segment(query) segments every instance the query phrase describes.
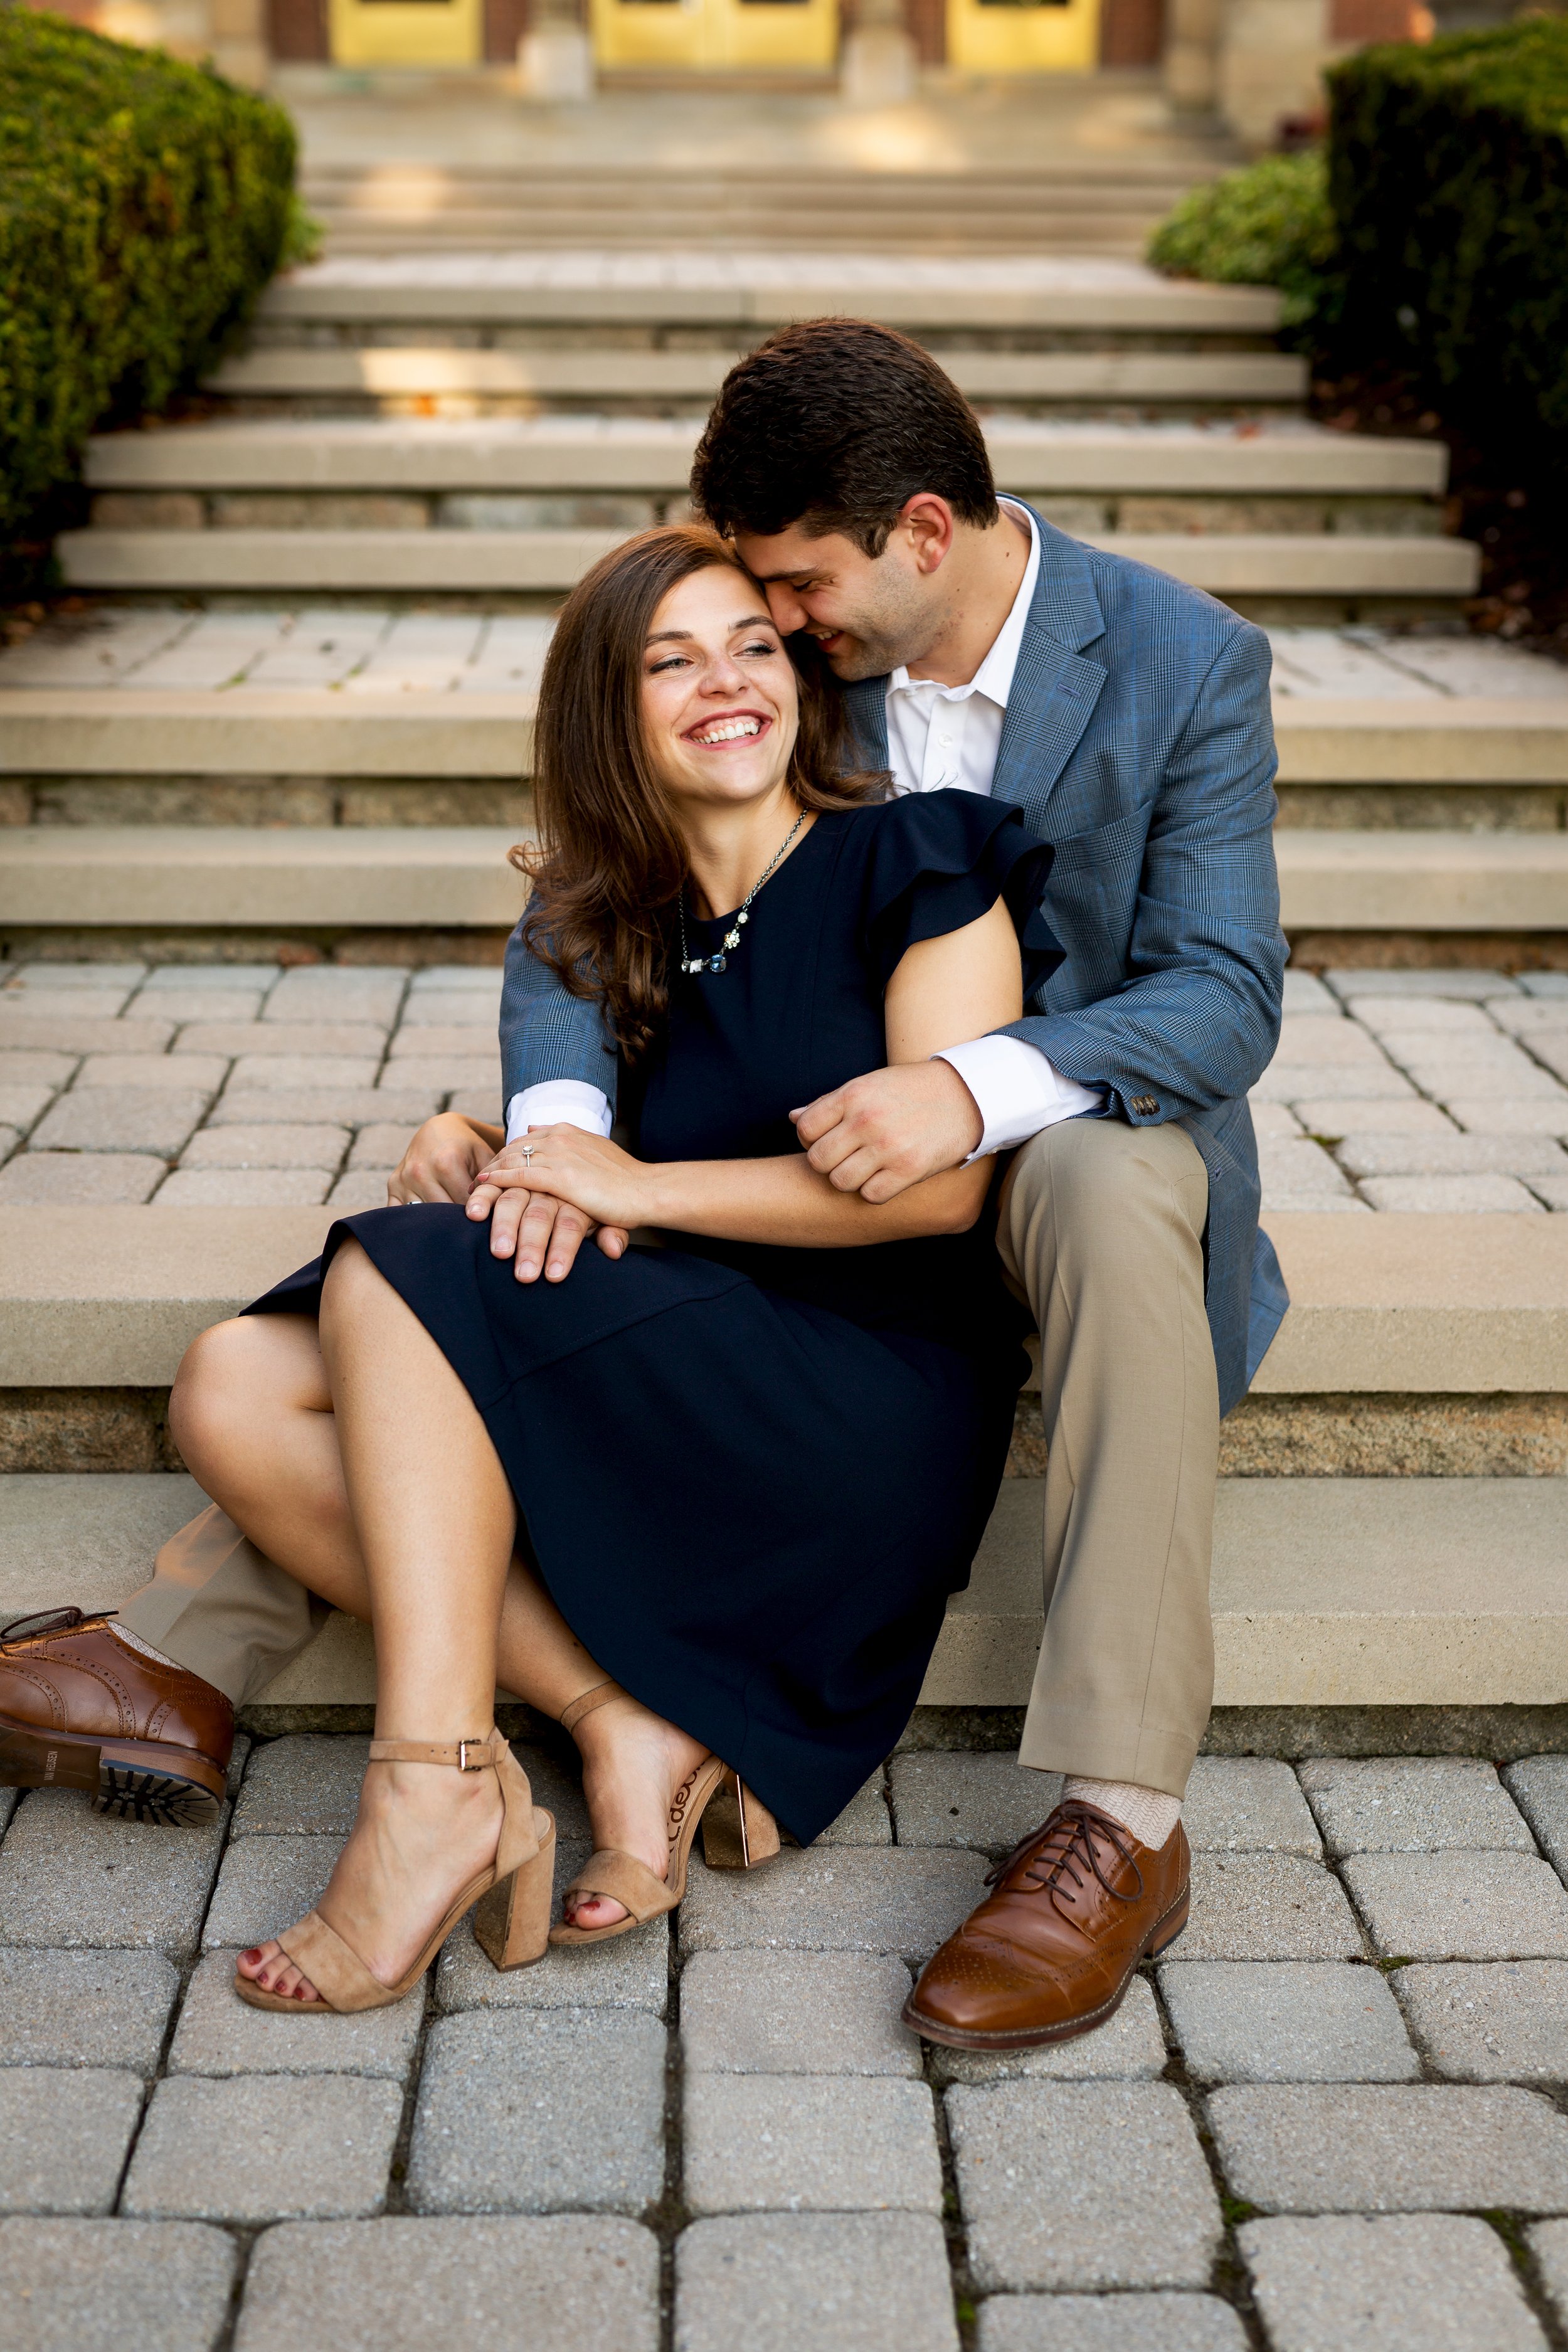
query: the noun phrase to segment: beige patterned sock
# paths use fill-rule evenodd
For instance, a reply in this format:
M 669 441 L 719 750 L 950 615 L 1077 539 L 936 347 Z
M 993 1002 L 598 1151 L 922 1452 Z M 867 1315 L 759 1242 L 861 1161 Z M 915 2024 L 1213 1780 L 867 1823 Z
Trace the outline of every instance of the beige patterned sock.
M 1090 1804 L 1124 1825 L 1139 1842 L 1156 1852 L 1164 1846 L 1181 1817 L 1183 1801 L 1141 1786 L 1068 1775 L 1063 1790 L 1063 1801 L 1077 1801 Z
M 109 1629 L 116 1639 L 133 1651 L 153 1661 L 166 1666 L 177 1667 L 178 1663 L 141 1637 L 112 1620 Z

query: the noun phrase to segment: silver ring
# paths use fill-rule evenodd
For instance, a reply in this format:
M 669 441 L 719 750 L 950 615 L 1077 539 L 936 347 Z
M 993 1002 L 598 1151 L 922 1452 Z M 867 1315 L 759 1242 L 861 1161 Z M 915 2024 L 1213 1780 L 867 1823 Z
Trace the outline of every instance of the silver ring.
M 531 1144 L 525 1144 L 521 1149 L 520 1157 L 525 1166 L 530 1162 L 536 1148 Z

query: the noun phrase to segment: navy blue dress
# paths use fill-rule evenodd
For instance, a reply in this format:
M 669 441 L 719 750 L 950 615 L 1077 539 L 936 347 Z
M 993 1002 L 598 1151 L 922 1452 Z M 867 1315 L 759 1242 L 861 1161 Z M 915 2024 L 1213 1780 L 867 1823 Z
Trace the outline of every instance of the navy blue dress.
M 894 1745 L 913 1707 L 950 1593 L 964 1585 L 1005 1466 L 1027 1320 L 1002 1281 L 990 1212 L 968 1234 L 855 1248 L 796 1249 L 679 1237 L 609 1262 L 589 1246 L 563 1284 L 522 1286 L 488 1250 L 489 1228 L 445 1203 L 363 1213 L 333 1224 L 323 1255 L 247 1311 L 316 1312 L 323 1267 L 351 1234 L 436 1339 L 479 1407 L 518 1503 L 520 1541 L 572 1629 L 610 1676 L 724 1758 L 803 1844 L 829 1824 Z M 685 975 L 672 953 L 669 1019 L 658 1045 L 620 1079 L 637 1155 L 650 1160 L 775 1156 L 800 1149 L 787 1111 L 885 1062 L 884 987 L 909 945 L 963 927 L 1005 897 L 1023 939 L 1027 991 L 1061 960 L 1037 911 L 1050 856 L 1011 807 L 952 790 L 820 816 L 754 901 L 750 924 L 723 972 Z M 717 950 L 726 921 L 688 923 L 692 953 Z

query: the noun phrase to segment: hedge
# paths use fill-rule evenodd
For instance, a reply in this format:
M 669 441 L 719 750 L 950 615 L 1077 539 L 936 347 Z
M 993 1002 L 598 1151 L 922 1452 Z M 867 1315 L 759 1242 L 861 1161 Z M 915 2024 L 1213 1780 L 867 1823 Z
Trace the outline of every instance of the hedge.
M 1568 461 L 1568 18 L 1539 17 L 1417 45 L 1377 46 L 1346 61 L 1330 73 L 1329 190 L 1347 282 L 1342 341 L 1347 350 L 1418 379 L 1453 421 L 1492 446 L 1518 434 L 1554 467 Z
M 1283 293 L 1282 324 L 1289 331 L 1320 322 L 1337 309 L 1336 237 L 1323 153 L 1316 150 L 1272 157 L 1192 189 L 1178 204 L 1150 241 L 1147 257 L 1152 266 L 1171 274 L 1222 282 L 1278 286 Z
M 75 477 L 87 435 L 104 418 L 158 410 L 222 348 L 284 256 L 294 218 L 295 136 L 287 116 L 273 103 L 159 52 L 119 45 L 58 17 L 0 4 L 0 544 L 17 536 L 52 492 Z

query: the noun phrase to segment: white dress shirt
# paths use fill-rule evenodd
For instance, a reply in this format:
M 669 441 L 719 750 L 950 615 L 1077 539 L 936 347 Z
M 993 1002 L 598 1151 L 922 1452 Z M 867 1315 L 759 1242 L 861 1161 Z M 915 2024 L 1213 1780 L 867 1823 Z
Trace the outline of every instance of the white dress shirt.
M 1030 531 L 1030 552 L 1012 608 L 973 680 L 955 688 L 911 677 L 902 666 L 889 677 L 886 698 L 889 763 L 898 795 L 954 787 L 990 796 L 1005 709 L 1038 573 L 1041 550 L 1037 529 L 1027 509 L 1003 501 Z M 977 1104 L 983 1121 L 983 1137 L 972 1159 L 1015 1147 L 1057 1121 L 1100 1108 L 1101 1094 L 1058 1073 L 1042 1051 L 1019 1039 L 994 1034 L 945 1050 L 939 1055 L 955 1069 Z M 552 1081 L 523 1089 L 508 1105 L 506 1129 L 509 1142 L 533 1126 L 567 1122 L 608 1136 L 613 1122 L 606 1096 L 585 1081 Z

